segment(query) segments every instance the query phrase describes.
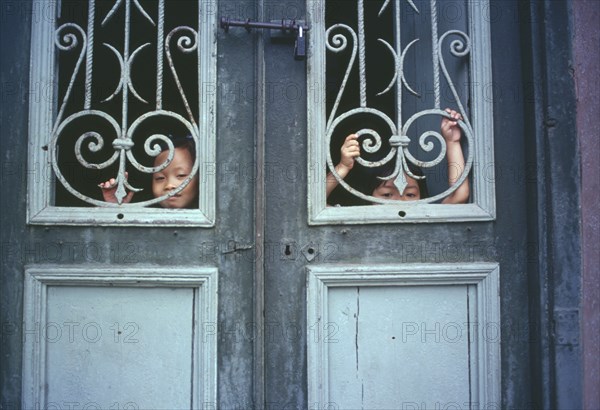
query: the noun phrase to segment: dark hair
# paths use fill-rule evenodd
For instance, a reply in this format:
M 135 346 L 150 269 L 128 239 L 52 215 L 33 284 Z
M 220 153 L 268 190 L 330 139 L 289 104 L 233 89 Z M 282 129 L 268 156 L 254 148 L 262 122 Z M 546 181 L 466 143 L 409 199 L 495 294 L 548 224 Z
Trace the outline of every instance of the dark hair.
M 378 168 L 374 169 L 371 173 L 372 174 L 370 183 L 368 189 L 368 194 L 372 195 L 373 191 L 380 186 L 386 182 L 376 177 L 387 177 L 393 174 L 394 169 L 394 165 L 387 165 L 383 168 Z M 416 179 L 419 189 L 420 197 L 421 199 L 429 197 L 427 186 L 425 179 Z M 424 176 L 422 169 L 408 161 L 407 160 L 408 167 L 411 173 L 416 176 Z
M 191 135 L 181 136 L 182 135 L 177 136 L 167 135 L 173 144 L 174 148 L 180 148 L 187 149 L 191 156 L 193 163 L 196 159 L 196 149 L 194 140 Z M 168 150 L 168 145 L 162 141 L 160 141 L 159 144 L 162 152 Z

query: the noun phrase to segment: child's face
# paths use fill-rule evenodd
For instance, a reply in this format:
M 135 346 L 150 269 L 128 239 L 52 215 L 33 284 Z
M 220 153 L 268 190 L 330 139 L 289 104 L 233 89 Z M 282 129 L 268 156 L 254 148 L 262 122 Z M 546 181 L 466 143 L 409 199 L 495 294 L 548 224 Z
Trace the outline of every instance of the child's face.
M 394 180 L 388 180 L 383 182 L 373 191 L 372 196 L 377 198 L 407 201 L 420 200 L 420 190 L 417 181 L 405 174 L 407 185 L 402 195 L 394 184 Z
M 190 152 L 184 148 L 175 148 L 173 160 L 166 168 L 159 172 L 153 174 L 152 181 L 152 189 L 154 197 L 159 197 L 178 187 L 191 173 L 193 166 L 193 161 Z M 161 202 L 160 205 L 164 208 L 184 208 L 192 204 L 196 197 L 198 192 L 198 176 L 197 174 L 182 191 L 175 195 Z M 156 166 L 166 161 L 168 155 L 168 151 L 163 151 L 156 157 L 154 162 Z

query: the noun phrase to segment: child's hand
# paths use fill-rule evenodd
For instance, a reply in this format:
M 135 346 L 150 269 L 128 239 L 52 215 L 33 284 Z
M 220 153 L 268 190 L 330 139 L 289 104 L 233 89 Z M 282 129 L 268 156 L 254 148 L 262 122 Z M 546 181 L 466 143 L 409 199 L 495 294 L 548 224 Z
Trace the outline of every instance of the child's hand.
M 451 120 L 445 117 L 443 117 L 441 124 L 441 131 L 444 138 L 447 143 L 454 142 L 459 142 L 461 137 L 461 130 L 457 123 L 457 120 L 462 120 L 461 114 L 456 111 L 447 108 L 445 111 L 451 115 L 455 120 Z
M 115 194 L 117 189 L 116 178 L 111 178 L 111 179 L 98 185 L 102 189 L 103 198 L 105 202 L 116 203 L 118 202 Z M 134 192 L 130 191 L 123 199 L 122 203 L 127 203 L 131 202 Z M 128 177 L 128 173 L 126 171 L 125 175 L 126 179 Z
M 355 162 L 355 158 L 360 157 L 360 147 L 358 141 L 358 135 L 354 134 L 350 134 L 346 138 L 340 150 L 341 154 L 340 162 L 335 166 L 335 170 L 341 179 L 345 178 L 353 167 Z M 332 191 L 338 186 L 338 182 L 331 172 L 327 174 L 326 185 L 326 195 L 329 196 Z
M 348 171 L 352 169 L 355 162 L 355 158 L 360 157 L 360 149 L 358 141 L 357 142 L 358 135 L 354 134 L 349 134 L 346 138 L 341 148 L 341 159 L 338 167 L 344 168 L 344 170 Z

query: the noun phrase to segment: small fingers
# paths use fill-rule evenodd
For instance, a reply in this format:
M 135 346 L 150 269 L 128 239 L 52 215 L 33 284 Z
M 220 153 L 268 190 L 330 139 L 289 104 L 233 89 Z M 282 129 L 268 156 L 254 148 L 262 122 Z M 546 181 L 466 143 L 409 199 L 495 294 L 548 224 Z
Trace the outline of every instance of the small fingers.
M 116 180 L 113 178 L 111 178 L 111 179 L 98 185 L 101 189 L 113 189 L 116 184 Z
M 360 156 L 360 151 L 348 151 L 344 153 L 345 158 L 346 157 L 352 157 L 352 158 Z
M 111 178 L 110 180 L 103 182 L 102 182 L 97 186 L 103 189 L 111 189 L 115 187 L 116 185 L 116 180 L 115 178 Z M 128 177 L 128 173 L 126 170 L 125 174 L 125 178 L 127 181 Z
M 457 120 L 462 120 L 462 117 L 460 113 L 456 111 L 449 108 L 446 108 L 445 111 L 453 118 Z
M 344 145 L 345 148 L 358 148 L 359 146 L 359 145 L 358 141 L 354 140 L 349 140 L 351 141 L 347 141 Z
M 358 136 L 355 134 L 351 134 L 347 136 L 344 141 L 343 146 L 347 146 L 355 144 L 358 144 L 357 140 Z
M 358 145 L 356 146 L 350 146 L 344 147 L 343 151 L 346 152 L 360 152 L 360 149 Z
M 134 193 L 135 192 L 131 191 L 127 193 L 126 197 L 125 197 L 123 202 L 126 203 L 132 202 L 131 201 L 133 197 Z
M 454 110 L 448 108 L 444 110 L 449 114 L 451 118 L 445 117 L 443 117 L 442 122 L 442 127 L 446 127 L 448 126 L 453 127 L 458 125 L 458 121 L 462 119 L 462 115 L 458 112 Z

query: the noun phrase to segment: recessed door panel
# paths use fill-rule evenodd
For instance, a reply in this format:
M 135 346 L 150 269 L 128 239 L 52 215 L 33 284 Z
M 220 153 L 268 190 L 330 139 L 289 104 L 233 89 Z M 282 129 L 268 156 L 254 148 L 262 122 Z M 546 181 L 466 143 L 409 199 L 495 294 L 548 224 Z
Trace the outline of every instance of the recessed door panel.
M 192 389 L 191 377 L 192 365 L 194 289 L 181 288 L 144 288 L 70 287 L 50 286 L 47 295 L 46 347 L 47 351 L 47 404 L 56 403 L 63 407 L 65 403 L 97 404 L 99 408 L 109 408 L 117 404 L 121 408 L 149 408 L 164 409 L 189 407 Z
M 359 287 L 353 288 L 335 288 L 328 292 L 329 326 L 330 331 L 338 330 L 329 337 L 329 383 L 330 401 L 335 403 L 342 409 L 359 407 L 370 408 L 404 408 L 410 403 L 425 403 L 426 408 L 435 408 L 435 403 L 468 403 L 470 391 L 470 352 L 468 328 L 468 286 L 368 287 Z

